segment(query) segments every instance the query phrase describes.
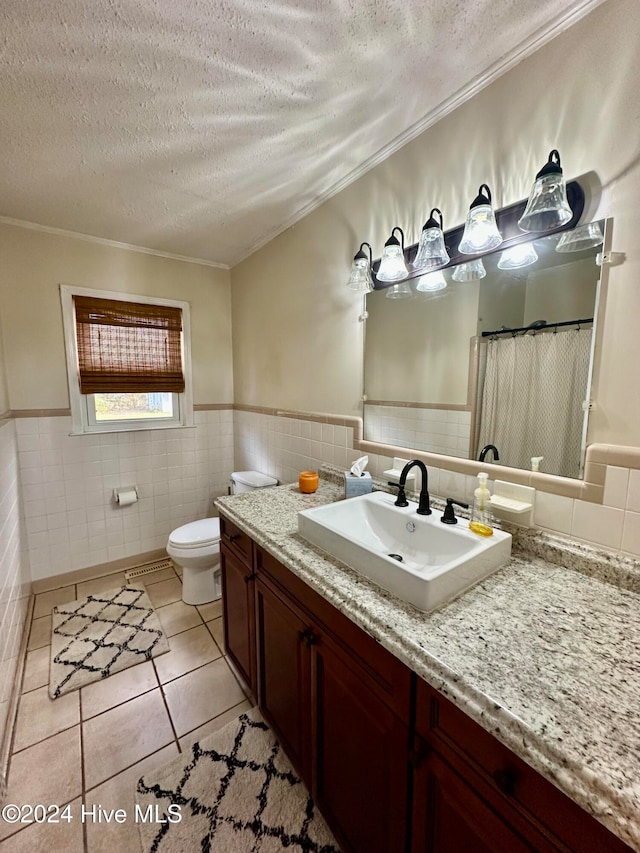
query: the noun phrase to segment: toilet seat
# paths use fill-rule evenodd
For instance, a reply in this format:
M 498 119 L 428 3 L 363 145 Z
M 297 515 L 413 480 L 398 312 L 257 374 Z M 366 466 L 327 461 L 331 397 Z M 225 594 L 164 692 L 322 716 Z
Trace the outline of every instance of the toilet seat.
M 188 523 L 175 529 L 170 535 L 169 540 L 169 545 L 180 550 L 187 550 L 205 548 L 208 546 L 218 544 L 220 539 L 220 525 L 219 518 L 208 518 Z

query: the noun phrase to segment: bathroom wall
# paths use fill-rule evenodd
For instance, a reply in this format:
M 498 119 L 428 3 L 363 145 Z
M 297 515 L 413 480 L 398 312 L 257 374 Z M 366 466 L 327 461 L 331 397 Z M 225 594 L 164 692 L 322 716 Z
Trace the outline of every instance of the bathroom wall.
M 284 416 L 275 410 L 257 408 L 249 411 L 236 411 L 234 421 L 235 459 L 237 469 L 257 469 L 276 477 L 283 483 L 296 483 L 300 470 L 316 469 L 325 462 L 346 469 L 362 452 L 353 449 L 353 440 L 359 433 L 359 424 L 355 418 L 331 418 L 320 416 Z M 604 497 L 601 505 L 558 494 L 537 491 L 534 524 L 548 532 L 565 534 L 588 544 L 602 547 L 636 559 L 640 558 L 640 450 L 629 448 L 603 447 L 600 456 L 607 461 L 597 465 L 604 489 Z M 471 502 L 477 483 L 476 477 L 429 465 L 429 489 L 432 494 Z M 374 476 L 385 479 L 384 471 L 392 467 L 392 456 L 369 454 L 369 469 Z M 489 484 L 493 490 L 493 478 L 502 476 L 499 467 L 490 465 L 486 469 L 491 472 Z M 400 448 L 396 453 L 402 458 L 409 458 Z
M 225 493 L 233 465 L 230 279 L 228 270 L 161 257 L 65 236 L 0 223 L 0 250 L 3 260 L 0 276 L 0 314 L 5 332 L 4 349 L 8 375 L 7 405 L 14 413 L 17 445 L 25 519 L 25 541 L 34 581 L 164 548 L 169 532 L 180 524 L 209 514 L 212 497 Z M 196 424 L 194 428 L 72 436 L 59 291 L 59 283 L 189 301 L 191 308 L 193 385 Z M 114 486 L 137 484 L 141 500 L 128 508 L 116 508 L 111 498 Z
M 408 244 L 416 241 L 430 207 L 441 207 L 447 229 L 462 222 L 480 183 L 489 182 L 498 207 L 526 198 L 535 174 L 552 148 L 559 148 L 567 178 L 582 176 L 588 188 L 586 219 L 613 217 L 613 250 L 625 258 L 611 267 L 593 393 L 588 442 L 609 445 L 610 463 L 598 466 L 605 497 L 602 506 L 563 494 L 562 480 L 554 484 L 555 494 L 538 491 L 536 524 L 634 557 L 640 556 L 640 384 L 630 381 L 630 367 L 640 360 L 640 55 L 636 35 L 640 28 L 640 6 L 632 0 L 609 0 L 232 270 L 235 403 L 274 411 L 253 415 L 256 433 L 236 427 L 236 467 L 258 467 L 290 481 L 301 468 L 334 461 L 341 466 L 360 453 L 331 441 L 331 423 L 318 443 L 316 422 L 305 425 L 305 413 L 361 416 L 363 324 L 359 320 L 364 301 L 345 287 L 352 258 L 362 240 L 369 240 L 377 256 L 393 227 L 404 227 Z M 430 466 L 430 488 L 436 494 L 469 499 L 475 478 Z M 371 470 L 380 475 L 390 467 L 391 457 L 371 456 Z M 300 412 L 297 424 L 277 414 L 280 409 Z M 316 438 L 305 435 L 309 428 L 316 431 Z
M 441 207 L 447 228 L 462 222 L 480 183 L 489 183 L 498 207 L 526 197 L 535 175 L 553 147 L 559 148 L 567 177 L 588 174 L 587 218 L 614 217 L 613 250 L 626 254 L 624 264 L 612 266 L 601 350 L 594 392 L 596 405 L 591 416 L 589 442 L 640 446 L 640 384 L 628 382 L 628 366 L 640 360 L 637 320 L 640 315 L 640 244 L 635 236 L 640 232 L 640 163 L 638 154 L 640 54 L 637 49 L 640 7 L 634 0 L 609 0 L 577 23 L 268 244 L 232 270 L 232 311 L 234 327 L 234 380 L 236 403 L 342 414 L 360 414 L 362 383 L 362 299 L 345 288 L 351 260 L 362 240 L 370 241 L 377 256 L 394 225 L 405 227 L 408 243 L 415 242 L 431 206 Z
M 18 455 L 14 420 L 9 416 L 2 345 L 2 330 L 0 326 L 0 480 L 2 487 L 0 498 L 0 745 L 4 738 L 10 699 L 17 663 L 17 657 L 24 626 L 31 586 L 20 500 L 20 491 L 18 475 Z
M 0 223 L 0 251 L 2 258 L 0 277 L 0 312 L 3 318 L 9 402 L 12 410 L 67 409 L 69 404 L 59 284 L 188 301 L 191 306 L 191 341 L 194 402 L 198 404 L 229 403 L 233 401 L 230 300 L 230 275 L 228 270 L 166 258 L 71 237 Z

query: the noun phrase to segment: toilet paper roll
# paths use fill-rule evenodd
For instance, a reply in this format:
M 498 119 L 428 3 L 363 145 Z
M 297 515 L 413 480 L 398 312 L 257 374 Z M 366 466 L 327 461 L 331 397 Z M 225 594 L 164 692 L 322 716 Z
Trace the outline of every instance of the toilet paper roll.
M 123 488 L 114 490 L 114 501 L 120 506 L 127 506 L 137 502 L 138 498 L 137 490 L 135 486 Z

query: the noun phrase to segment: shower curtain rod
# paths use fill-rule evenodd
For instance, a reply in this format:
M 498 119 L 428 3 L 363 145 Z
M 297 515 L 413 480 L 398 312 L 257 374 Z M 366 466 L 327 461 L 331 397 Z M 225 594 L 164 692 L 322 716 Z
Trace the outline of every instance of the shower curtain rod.
M 520 332 L 537 331 L 555 328 L 578 325 L 585 324 L 594 322 L 592 317 L 554 323 L 547 323 L 544 321 L 537 321 L 526 327 L 512 328 L 505 328 L 498 330 L 482 332 L 482 337 L 486 337 L 498 335 L 511 334 L 515 335 Z

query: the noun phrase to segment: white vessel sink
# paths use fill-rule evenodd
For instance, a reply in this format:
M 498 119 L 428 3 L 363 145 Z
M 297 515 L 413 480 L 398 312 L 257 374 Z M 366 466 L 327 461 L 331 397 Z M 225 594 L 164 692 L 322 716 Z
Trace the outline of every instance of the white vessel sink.
M 425 611 L 432 610 L 445 600 L 452 598 L 498 569 L 510 560 L 512 536 L 496 529 L 491 537 L 482 537 L 469 530 L 468 521 L 461 518 L 456 525 L 445 525 L 440 520 L 442 512 L 435 510 L 428 517 L 416 514 L 417 504 L 410 501 L 408 508 L 394 506 L 395 496 L 381 491 L 298 512 L 298 531 L 303 538 L 402 599 Z

